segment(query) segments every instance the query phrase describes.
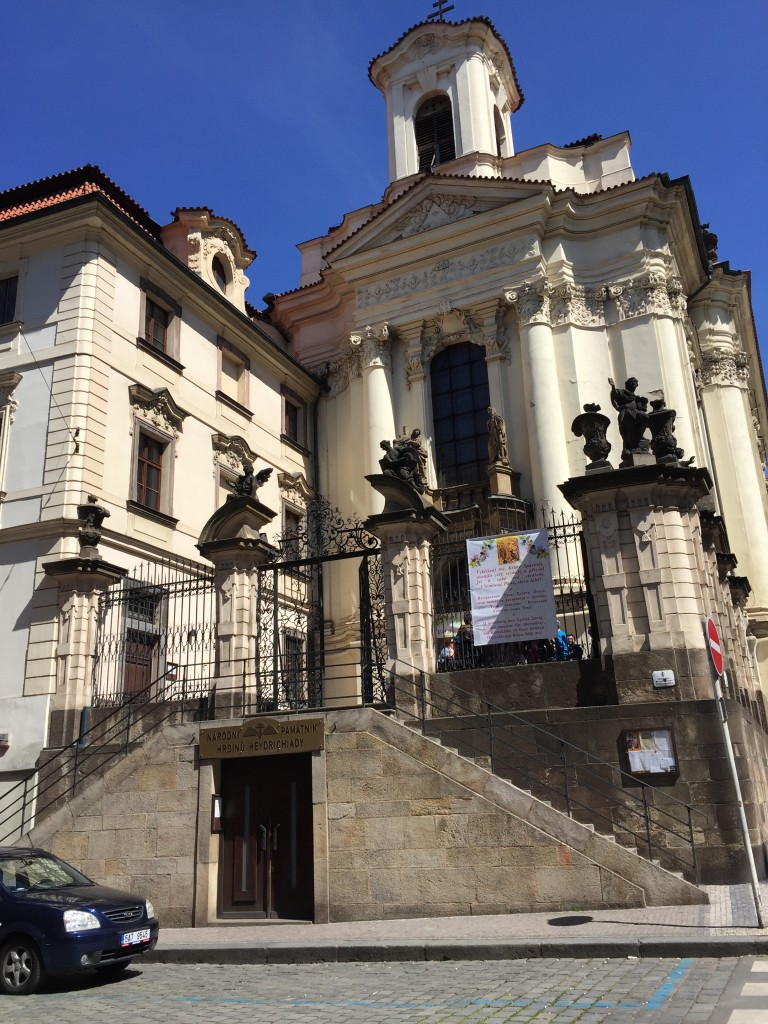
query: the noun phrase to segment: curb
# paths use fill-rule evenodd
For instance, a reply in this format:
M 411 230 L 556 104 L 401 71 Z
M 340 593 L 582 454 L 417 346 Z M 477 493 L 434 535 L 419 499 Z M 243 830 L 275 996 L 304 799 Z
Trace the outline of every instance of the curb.
M 253 965 L 449 961 L 506 960 L 549 958 L 576 959 L 646 957 L 663 958 L 744 956 L 768 954 L 768 936 L 709 936 L 705 937 L 624 940 L 594 940 L 501 942 L 497 941 L 391 942 L 292 944 L 214 947 L 172 947 L 156 949 L 142 957 L 142 962 L 174 964 L 249 964 Z

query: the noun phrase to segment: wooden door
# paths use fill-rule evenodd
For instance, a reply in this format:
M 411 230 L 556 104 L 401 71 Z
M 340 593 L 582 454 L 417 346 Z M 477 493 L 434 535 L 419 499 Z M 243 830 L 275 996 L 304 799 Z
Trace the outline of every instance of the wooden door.
M 126 636 L 124 663 L 124 695 L 130 696 L 144 690 L 153 680 L 152 670 L 154 654 L 158 639 L 155 635 L 129 629 Z
M 313 919 L 313 868 L 311 782 L 311 754 L 222 760 L 222 832 L 220 856 L 220 908 L 222 917 L 244 917 L 305 920 Z

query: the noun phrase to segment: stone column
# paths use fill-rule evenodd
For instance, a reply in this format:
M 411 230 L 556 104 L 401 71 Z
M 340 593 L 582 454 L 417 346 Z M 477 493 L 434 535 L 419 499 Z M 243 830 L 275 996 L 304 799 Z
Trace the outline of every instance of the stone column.
M 376 328 L 368 326 L 350 335 L 350 345 L 361 352 L 364 404 L 364 422 L 360 426 L 364 434 L 364 457 L 363 466 L 365 474 L 376 474 L 379 470 L 379 460 L 383 454 L 380 445 L 382 440 L 392 440 L 397 434 L 394 418 L 391 375 L 391 354 L 389 350 L 389 331 L 387 323 Z
M 437 665 L 433 631 L 433 611 L 431 569 L 431 544 L 447 527 L 449 520 L 432 505 L 425 503 L 411 487 L 395 478 L 381 475 L 367 477 L 373 488 L 385 497 L 385 511 L 366 520 L 366 528 L 381 540 L 381 553 L 384 576 L 389 666 L 401 679 L 414 679 L 420 672 L 433 673 Z
M 567 508 L 558 487 L 569 475 L 566 435 L 559 390 L 557 365 L 550 316 L 550 300 L 551 290 L 547 284 L 542 282 L 505 293 L 505 302 L 516 307 L 519 319 L 524 381 L 530 444 L 534 497 L 536 505 L 559 512 Z
M 712 480 L 705 469 L 651 465 L 602 472 L 568 480 L 562 487 L 563 494 L 581 514 L 602 654 L 612 660 L 620 703 L 634 703 L 657 699 L 710 699 L 712 691 L 711 674 L 702 623 L 718 600 L 701 569 L 706 559 L 701 548 L 698 502 L 711 492 Z M 665 669 L 674 671 L 677 685 L 669 690 L 653 689 L 652 671 Z M 725 615 L 720 628 L 728 626 Z
M 260 577 L 259 568 L 275 554 L 275 548 L 267 542 L 263 529 L 277 514 L 252 497 L 239 496 L 230 499 L 210 518 L 204 527 L 197 545 L 201 555 L 214 564 L 217 599 L 217 644 L 216 677 L 217 693 L 229 691 L 229 700 L 237 704 L 240 695 L 254 690 L 256 681 L 259 628 L 271 631 L 271 623 L 260 621 L 259 611 Z M 266 686 L 271 693 L 271 677 Z
M 78 557 L 49 562 L 42 565 L 46 575 L 58 583 L 58 640 L 56 650 L 56 685 L 53 699 L 50 743 L 64 745 L 78 736 L 80 711 L 92 703 L 93 668 L 98 630 L 98 617 L 100 602 L 110 586 L 118 583 L 129 571 L 105 561 L 95 553 L 92 557 Z

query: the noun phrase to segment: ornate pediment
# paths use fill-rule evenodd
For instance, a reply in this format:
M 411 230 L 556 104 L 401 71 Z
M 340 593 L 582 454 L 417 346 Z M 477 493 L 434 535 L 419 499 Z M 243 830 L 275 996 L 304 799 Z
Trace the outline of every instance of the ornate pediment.
M 399 232 L 399 236 L 404 238 L 470 217 L 476 204 L 476 198 L 472 196 L 457 196 L 436 193 L 423 200 L 395 223 L 394 230 Z
M 231 436 L 220 433 L 212 434 L 212 445 L 214 453 L 214 463 L 227 463 L 232 469 L 239 470 L 245 463 L 253 465 L 257 459 L 257 455 L 249 446 L 245 439 L 240 436 Z
M 331 261 L 358 253 L 369 252 L 386 245 L 471 219 L 490 211 L 513 205 L 543 191 L 541 184 L 532 182 L 500 182 L 480 178 L 470 181 L 452 181 L 435 173 L 394 199 L 390 204 L 325 256 Z
M 315 496 L 315 491 L 308 483 L 303 473 L 299 471 L 292 473 L 278 473 L 278 480 L 281 496 L 299 508 L 305 508 Z
M 190 414 L 177 405 L 170 392 L 167 388 L 151 389 L 141 384 L 134 384 L 129 387 L 130 404 L 136 415 L 155 426 L 176 437 L 181 431 L 184 419 Z

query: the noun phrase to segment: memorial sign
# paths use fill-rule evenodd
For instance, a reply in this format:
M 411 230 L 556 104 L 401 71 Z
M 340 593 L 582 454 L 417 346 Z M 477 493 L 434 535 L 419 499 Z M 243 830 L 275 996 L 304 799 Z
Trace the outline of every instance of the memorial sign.
M 298 753 L 324 749 L 324 718 L 300 718 L 284 721 L 268 718 L 255 718 L 236 725 L 201 727 L 199 739 L 200 757 L 204 759 L 263 756 L 268 755 Z
M 527 531 L 503 536 L 467 540 L 471 608 L 472 612 L 473 640 L 475 646 L 532 640 L 555 637 L 558 628 L 551 570 L 548 531 L 544 529 Z

